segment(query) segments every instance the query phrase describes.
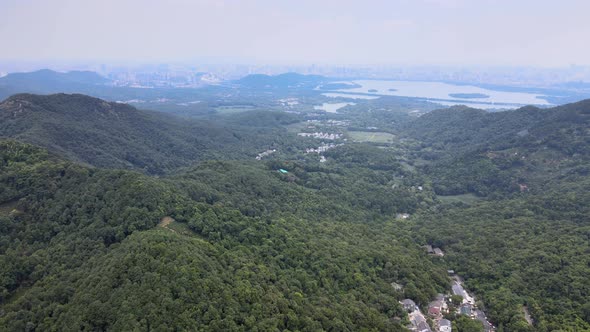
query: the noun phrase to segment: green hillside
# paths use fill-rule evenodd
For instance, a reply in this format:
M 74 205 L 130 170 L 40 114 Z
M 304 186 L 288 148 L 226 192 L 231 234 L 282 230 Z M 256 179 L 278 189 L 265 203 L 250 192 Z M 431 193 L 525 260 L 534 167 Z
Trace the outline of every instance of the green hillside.
M 51 151 L 72 160 L 100 167 L 131 169 L 137 169 L 153 174 L 161 174 L 192 163 L 199 160 L 221 158 L 228 154 L 235 158 L 254 156 L 258 150 L 269 145 L 268 141 L 273 142 L 274 134 L 272 130 L 262 131 L 245 131 L 238 129 L 230 129 L 223 124 L 217 124 L 202 120 L 198 121 L 188 121 L 156 112 L 138 110 L 129 105 L 109 102 L 82 95 L 72 95 L 60 94 L 45 96 L 22 94 L 7 99 L 0 104 L 0 137 L 13 138 L 45 147 Z
M 151 178 L 135 172 L 93 169 L 50 158 L 45 150 L 12 141 L 5 141 L 0 145 L 2 190 L 0 197 L 3 205 L 12 203 L 13 209 L 0 217 L 2 233 L 1 243 L 2 275 L 1 294 L 3 314 L 0 318 L 0 326 L 8 330 L 39 329 L 77 330 L 182 329 L 222 330 L 314 330 L 321 329 L 356 330 L 360 329 L 402 331 L 403 315 L 398 301 L 406 295 L 425 302 L 448 285 L 444 269 L 431 263 L 401 226 L 387 223 L 368 224 L 342 221 L 335 223 L 327 219 L 312 221 L 297 218 L 297 213 L 285 218 L 273 212 L 261 217 L 248 217 L 233 208 L 222 205 L 196 202 L 169 180 Z M 391 281 L 406 285 L 405 293 L 391 288 Z M 168 216 L 176 220 L 170 223 L 159 222 Z
M 542 109 L 527 107 L 512 111 L 492 113 L 466 108 L 459 108 L 436 111 L 427 114 L 414 121 L 405 131 L 406 135 L 422 142 L 422 150 L 418 153 L 421 157 L 432 161 L 425 169 L 432 177 L 435 190 L 438 194 L 449 195 L 472 193 L 484 196 L 494 193 L 507 194 L 517 192 L 526 186 L 526 190 L 546 191 L 545 185 L 569 172 L 584 172 L 590 160 L 590 102 L 587 100 L 576 103 L 548 109 Z
M 421 212 L 415 219 L 415 235 L 418 241 L 439 246 L 448 254 L 444 258 L 465 279 L 469 288 L 474 290 L 483 303 L 492 320 L 507 331 L 585 331 L 590 329 L 590 281 L 587 277 L 590 251 L 589 240 L 590 186 L 588 167 L 590 160 L 590 101 L 580 102 L 544 110 L 529 107 L 509 112 L 491 113 L 468 109 L 451 109 L 432 112 L 417 119 L 405 133 L 422 141 L 423 146 L 417 154 L 431 161 L 421 169 L 431 177 L 434 189 L 440 196 L 473 193 L 488 199 L 472 202 L 469 206 L 459 203 L 451 203 Z M 534 328 L 526 324 L 522 309 L 525 305 L 535 320 Z
M 425 313 L 436 294 L 450 292 L 449 268 L 458 273 L 498 331 L 581 331 L 590 330 L 590 258 L 589 101 L 547 109 L 527 108 L 494 114 L 462 107 L 436 111 L 400 122 L 390 129 L 392 142 L 324 141 L 292 133 L 311 125 L 313 131 L 346 131 L 364 126 L 353 113 L 318 117 L 268 110 L 254 110 L 197 121 L 177 118 L 85 96 L 60 94 L 51 96 L 15 95 L 0 105 L 0 182 L 0 321 L 0 330 L 118 331 L 139 330 L 263 331 L 406 331 L 409 320 L 398 301 L 412 298 Z M 445 315 L 461 330 L 478 322 L 452 313 Z M 338 142 L 320 156 L 305 150 L 328 142 Z M 423 245 L 433 245 L 444 250 L 444 258 L 426 254 Z M 270 148 L 278 150 L 258 161 L 255 155 Z M 534 321 L 530 325 L 525 319 L 524 306 Z

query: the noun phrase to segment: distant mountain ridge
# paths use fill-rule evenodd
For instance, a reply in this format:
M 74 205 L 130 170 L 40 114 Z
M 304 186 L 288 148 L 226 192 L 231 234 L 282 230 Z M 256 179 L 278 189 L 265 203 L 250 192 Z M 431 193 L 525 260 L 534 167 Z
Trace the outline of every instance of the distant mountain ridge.
M 24 92 L 29 93 L 47 94 L 54 93 L 88 93 L 91 91 L 98 91 L 111 81 L 94 72 L 86 71 L 72 71 L 64 73 L 54 71 L 47 69 L 44 69 L 33 72 L 19 73 L 12 73 L 0 78 L 0 100 L 15 94 Z
M 80 71 L 58 72 L 48 69 L 43 69 L 31 72 L 10 73 L 5 76 L 0 78 L 0 84 L 19 83 L 28 83 L 32 80 L 36 80 L 42 82 L 60 83 L 71 82 L 89 84 L 104 84 L 110 82 L 110 80 L 92 71 Z

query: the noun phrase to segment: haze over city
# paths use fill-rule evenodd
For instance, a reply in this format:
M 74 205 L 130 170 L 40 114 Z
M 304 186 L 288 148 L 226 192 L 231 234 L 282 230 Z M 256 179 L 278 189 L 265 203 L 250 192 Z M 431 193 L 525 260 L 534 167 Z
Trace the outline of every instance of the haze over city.
M 585 41 L 590 34 L 590 22 L 587 18 L 590 2 L 582 0 L 550 1 L 433 0 L 359 1 L 278 1 L 184 0 L 156 1 L 126 0 L 77 1 L 5 0 L 0 3 L 0 38 L 3 42 L 1 61 L 63 61 L 142 62 L 147 63 L 180 62 L 268 64 L 391 65 L 463 65 L 559 67 L 590 64 L 590 49 Z

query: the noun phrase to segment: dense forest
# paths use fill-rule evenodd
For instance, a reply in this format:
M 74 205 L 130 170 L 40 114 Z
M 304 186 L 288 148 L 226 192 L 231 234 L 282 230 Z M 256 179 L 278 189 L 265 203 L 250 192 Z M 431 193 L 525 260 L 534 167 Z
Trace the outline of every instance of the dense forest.
M 69 159 L 98 167 L 104 167 L 140 170 L 149 174 L 162 174 L 201 160 L 236 158 L 242 158 L 256 155 L 256 151 L 266 148 L 270 140 L 276 145 L 282 143 L 280 130 L 275 128 L 280 121 L 290 122 L 285 116 L 267 116 L 264 112 L 256 115 L 260 129 L 238 125 L 234 122 L 186 121 L 163 113 L 140 110 L 125 104 L 109 102 L 83 95 L 72 95 L 60 94 L 45 96 L 26 94 L 11 96 L 0 104 L 0 137 L 12 138 L 42 146 Z
M 478 203 L 469 205 L 458 203 L 444 205 L 422 211 L 416 216 L 415 235 L 419 241 L 440 246 L 449 252 L 445 259 L 466 279 L 468 286 L 476 292 L 485 305 L 492 320 L 507 331 L 525 331 L 529 328 L 522 318 L 525 305 L 535 319 L 534 331 L 589 330 L 590 280 L 588 276 L 590 264 L 589 201 L 590 183 L 588 177 L 588 167 L 590 160 L 590 101 L 582 102 L 544 110 L 530 107 L 508 112 L 490 113 L 464 108 L 435 111 L 423 116 L 408 128 L 408 134 L 424 143 L 418 155 L 433 156 L 433 162 L 423 168 L 431 176 L 434 191 L 440 195 L 471 193 L 487 199 Z
M 12 141 L 4 141 L 1 146 L 2 158 L 3 209 L 2 222 L 2 316 L 0 323 L 10 330 L 151 329 L 258 330 L 330 330 L 402 330 L 404 318 L 398 300 L 407 295 L 425 302 L 448 285 L 445 270 L 432 264 L 402 227 L 389 224 L 371 224 L 355 222 L 299 219 L 296 214 L 283 217 L 272 213 L 251 217 L 223 204 L 210 204 L 198 202 L 168 182 L 129 171 L 91 169 L 51 158 L 45 150 Z M 391 282 L 407 284 L 405 292 L 393 290 Z M 316 202 L 320 197 L 303 197 Z M 172 217 L 172 223 L 159 222 Z
M 419 157 L 432 161 L 424 170 L 429 173 L 438 194 L 449 195 L 468 193 L 475 193 L 481 196 L 486 196 L 496 193 L 500 196 L 519 191 L 522 185 L 536 193 L 540 193 L 554 186 L 566 172 L 586 172 L 590 158 L 590 135 L 588 131 L 590 124 L 590 100 L 548 109 L 540 109 L 533 107 L 527 107 L 512 111 L 489 113 L 483 111 L 461 107 L 431 112 L 410 123 L 403 133 L 408 136 L 420 141 L 422 145 L 417 153 Z
M 588 330 L 590 285 L 588 270 L 590 263 L 590 229 L 587 218 L 590 212 L 586 203 L 590 198 L 588 194 L 589 185 L 588 181 L 580 193 L 556 200 L 552 196 L 526 197 L 488 202 L 464 209 L 451 209 L 420 215 L 417 219 L 414 233 L 418 240 L 440 246 L 448 252 L 444 259 L 461 275 L 465 277 L 468 287 L 474 290 L 484 305 L 491 319 L 506 331 L 531 331 L 523 319 L 523 309 L 525 305 L 536 320 L 535 331 Z
M 9 98 L 0 104 L 0 329 L 9 331 L 148 330 L 253 331 L 406 331 L 410 320 L 399 301 L 409 298 L 425 311 L 438 293 L 450 293 L 451 283 L 447 270 L 457 271 L 499 331 L 590 331 L 590 183 L 589 176 L 590 101 L 548 109 L 528 107 L 512 111 L 492 113 L 460 107 L 434 111 L 417 116 L 403 110 L 415 102 L 392 98 L 366 101 L 335 115 L 258 109 L 232 114 L 186 119 L 81 95 L 18 95 Z M 483 331 L 481 323 L 461 315 L 448 315 L 457 331 Z M 306 131 L 334 131 L 340 137 L 330 142 L 296 135 Z M 283 84 L 317 84 L 319 78 L 285 76 Z M 426 254 L 423 245 L 440 247 L 445 253 L 444 258 Z M 250 77 L 253 93 L 272 78 Z M 306 150 L 328 143 L 334 144 L 320 155 Z M 270 149 L 273 153 L 256 161 L 257 153 Z M 524 307 L 533 318 L 532 323 L 526 323 Z M 378 141 L 376 135 L 389 137 L 391 141 Z M 373 106 L 369 115 L 361 108 Z M 368 139 L 354 140 L 359 133 Z

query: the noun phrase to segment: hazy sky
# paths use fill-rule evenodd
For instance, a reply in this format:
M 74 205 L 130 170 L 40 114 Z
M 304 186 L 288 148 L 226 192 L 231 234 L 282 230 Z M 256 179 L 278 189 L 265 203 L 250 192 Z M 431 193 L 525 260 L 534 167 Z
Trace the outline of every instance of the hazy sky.
M 371 64 L 416 65 L 433 64 L 565 66 L 571 64 L 590 65 L 590 1 L 586 0 L 343 0 L 255 0 L 249 1 L 213 0 L 0 0 L 0 60 L 46 60 L 50 59 L 115 61 L 180 61 L 205 58 L 210 60 L 281 64 Z

